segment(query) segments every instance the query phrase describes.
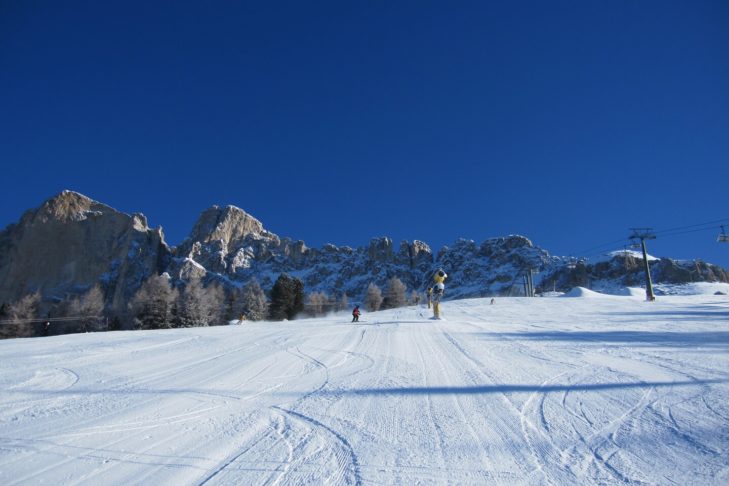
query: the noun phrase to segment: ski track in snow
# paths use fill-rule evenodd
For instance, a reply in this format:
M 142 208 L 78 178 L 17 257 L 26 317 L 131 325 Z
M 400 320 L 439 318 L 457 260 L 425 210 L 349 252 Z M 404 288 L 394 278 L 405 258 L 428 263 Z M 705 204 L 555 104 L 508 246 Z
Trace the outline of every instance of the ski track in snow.
M 343 314 L 299 321 L 157 331 L 102 333 L 0 341 L 0 484 L 262 484 L 273 485 L 454 484 L 725 484 L 729 477 L 729 303 L 724 296 L 666 296 L 651 304 L 632 298 L 500 298 L 494 306 L 484 299 L 443 302 L 444 320 L 432 321 L 426 308 L 405 308 L 367 314 L 361 323 L 351 323 Z

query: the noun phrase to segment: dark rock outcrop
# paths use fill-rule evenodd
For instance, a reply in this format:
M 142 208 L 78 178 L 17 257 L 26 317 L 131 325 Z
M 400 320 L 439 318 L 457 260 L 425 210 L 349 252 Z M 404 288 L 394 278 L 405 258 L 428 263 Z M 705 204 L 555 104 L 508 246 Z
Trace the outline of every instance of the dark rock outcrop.
M 107 303 L 111 308 L 121 309 L 147 276 L 161 272 L 168 264 L 170 251 L 165 243 L 161 229 L 150 229 L 143 214 L 127 215 L 75 192 L 65 191 L 42 204 L 39 208 L 26 212 L 19 221 L 0 232 L 0 302 L 11 302 L 28 293 L 39 291 L 46 301 L 63 298 L 68 294 L 79 294 L 98 282 L 102 285 Z

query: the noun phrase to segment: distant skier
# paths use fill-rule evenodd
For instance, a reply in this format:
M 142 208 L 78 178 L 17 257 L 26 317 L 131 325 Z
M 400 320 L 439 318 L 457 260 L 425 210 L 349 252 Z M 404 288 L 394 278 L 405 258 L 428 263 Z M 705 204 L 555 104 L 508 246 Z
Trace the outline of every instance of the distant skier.
M 352 322 L 358 322 L 358 321 L 360 314 L 359 306 L 357 305 L 356 305 L 353 310 L 352 313 L 353 317 Z
M 440 301 L 443 296 L 445 288 L 444 281 L 447 277 L 446 273 L 440 268 L 433 277 L 436 283 L 433 287 L 433 303 L 434 319 L 440 319 Z
M 428 309 L 430 309 L 432 304 L 432 297 L 433 289 L 432 287 L 428 287 L 427 290 L 427 305 Z

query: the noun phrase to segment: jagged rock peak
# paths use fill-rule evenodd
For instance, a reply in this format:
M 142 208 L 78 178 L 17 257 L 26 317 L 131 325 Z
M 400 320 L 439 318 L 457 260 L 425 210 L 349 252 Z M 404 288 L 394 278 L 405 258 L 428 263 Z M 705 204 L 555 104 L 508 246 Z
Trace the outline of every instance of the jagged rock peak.
M 227 244 L 233 241 L 241 239 L 249 235 L 259 235 L 264 233 L 265 231 L 261 222 L 238 207 L 230 205 L 223 207 L 215 205 L 202 212 L 195 225 L 189 237 L 190 241 L 197 241 L 205 243 L 212 241 L 221 240 Z
M 65 190 L 45 201 L 35 213 L 35 218 L 40 218 L 41 222 L 46 222 L 51 220 L 55 220 L 60 222 L 79 221 L 107 212 L 119 213 L 112 208 L 77 192 Z

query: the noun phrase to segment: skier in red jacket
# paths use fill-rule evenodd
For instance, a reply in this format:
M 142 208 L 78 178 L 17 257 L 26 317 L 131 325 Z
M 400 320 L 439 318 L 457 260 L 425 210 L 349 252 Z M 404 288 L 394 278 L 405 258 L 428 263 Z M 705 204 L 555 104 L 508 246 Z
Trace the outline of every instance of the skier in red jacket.
M 358 321 L 360 314 L 359 306 L 357 304 L 352 311 L 353 318 L 352 322 L 358 322 Z

